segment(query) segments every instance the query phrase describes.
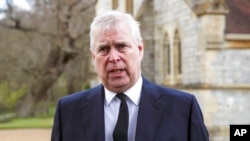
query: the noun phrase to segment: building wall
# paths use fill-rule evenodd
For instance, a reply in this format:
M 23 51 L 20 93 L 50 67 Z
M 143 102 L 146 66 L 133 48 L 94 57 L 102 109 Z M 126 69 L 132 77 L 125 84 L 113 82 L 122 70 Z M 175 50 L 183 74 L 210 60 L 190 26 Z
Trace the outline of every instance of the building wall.
M 229 124 L 250 124 L 250 113 L 248 112 L 250 108 L 250 79 L 250 38 L 244 38 L 244 41 L 240 38 L 228 40 L 225 34 L 225 12 L 212 13 L 208 6 L 209 0 L 167 0 L 163 1 L 155 0 L 143 0 L 138 1 L 134 0 L 134 10 L 133 14 L 141 24 L 141 28 L 145 50 L 144 59 L 142 63 L 142 72 L 144 76 L 159 84 L 184 90 L 194 94 L 197 98 L 203 112 L 205 122 L 208 128 L 210 136 L 210 141 L 229 141 Z M 175 69 L 174 62 L 174 37 L 177 30 L 181 41 L 181 59 L 183 71 L 178 80 L 174 73 Z M 170 48 L 170 74 L 166 73 L 166 57 L 166 51 L 163 46 L 168 44 Z M 197 8 L 197 3 L 206 3 Z M 207 7 L 210 12 L 206 13 Z M 195 7 L 197 9 L 191 9 Z
M 160 1 L 154 0 L 155 24 L 155 29 L 154 38 L 155 42 L 154 46 L 155 50 L 155 76 L 154 78 L 156 83 L 188 91 L 196 96 L 203 112 L 205 122 L 208 128 L 210 136 L 210 141 L 229 141 L 229 124 L 250 124 L 250 114 L 247 112 L 250 107 L 248 100 L 250 100 L 250 70 L 249 66 L 250 52 L 250 46 L 243 48 L 239 46 L 232 48 L 228 40 L 225 39 L 225 13 L 220 11 L 217 13 L 209 13 L 202 15 L 197 15 L 190 7 L 185 0 L 178 0 Z M 169 77 L 164 75 L 163 41 L 166 33 L 168 38 L 171 50 L 173 51 L 174 30 L 179 30 L 182 44 L 182 58 L 183 72 L 181 77 L 182 79 L 182 86 L 175 85 L 175 80 L 172 73 Z M 173 64 L 174 58 L 173 56 L 170 64 Z M 171 70 L 173 72 L 174 67 L 172 65 Z
M 138 21 L 140 22 L 140 28 L 144 30 L 141 30 L 141 34 L 143 39 L 144 49 L 144 54 L 142 64 L 142 74 L 146 77 L 152 81 L 154 81 L 155 72 L 154 69 L 154 30 L 154 19 L 153 2 L 151 1 L 149 1 L 143 5 L 143 14 L 139 17 Z
M 197 98 L 200 105 L 202 109 L 203 114 L 206 125 L 208 128 L 210 136 L 210 141 L 229 141 L 229 125 L 232 124 L 249 124 L 250 122 L 250 115 L 248 111 L 249 111 L 250 106 L 249 101 L 250 97 L 249 92 L 250 94 L 250 90 L 234 89 L 192 89 L 194 90 L 188 89 L 190 90 L 184 90 L 194 94 Z
M 201 73 L 203 70 L 202 66 L 202 62 L 203 46 L 198 46 L 198 32 L 200 27 L 199 19 L 193 14 L 191 10 L 188 6 L 185 1 L 181 0 L 172 0 L 170 1 L 154 1 L 155 17 L 155 56 L 157 56 L 155 59 L 155 72 L 160 75 L 155 75 L 155 80 L 157 83 L 161 83 L 165 81 L 167 84 L 174 85 L 175 81 L 173 74 L 175 68 L 174 68 L 173 64 L 174 58 L 172 53 L 171 58 L 171 74 L 168 76 L 162 76 L 163 72 L 162 55 L 163 57 L 162 47 L 164 34 L 168 34 L 169 41 L 170 45 L 170 50 L 173 50 L 174 38 L 174 34 L 177 29 L 180 35 L 181 43 L 182 61 L 182 65 L 183 71 L 181 76 L 183 84 L 199 84 L 201 81 Z M 164 80 L 168 77 L 167 81 Z
M 112 8 L 112 0 L 97 0 L 96 9 L 96 13 L 98 14 L 102 12 L 102 11 L 111 10 Z
M 237 87 L 244 86 L 250 86 L 250 56 L 250 49 L 216 49 L 212 50 L 207 50 L 205 56 L 206 64 L 205 62 L 206 68 L 206 72 L 205 76 L 206 80 L 205 83 L 210 85 L 225 86 L 235 86 L 233 87 L 239 86 Z

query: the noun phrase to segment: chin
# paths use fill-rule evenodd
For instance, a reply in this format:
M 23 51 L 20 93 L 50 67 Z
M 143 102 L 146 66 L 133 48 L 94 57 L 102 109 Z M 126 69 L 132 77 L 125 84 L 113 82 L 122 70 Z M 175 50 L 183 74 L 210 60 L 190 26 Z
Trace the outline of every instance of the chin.
M 124 83 L 126 82 L 113 82 L 109 84 L 111 85 L 110 86 L 117 89 L 122 89 L 128 87 L 129 83 L 129 82 Z

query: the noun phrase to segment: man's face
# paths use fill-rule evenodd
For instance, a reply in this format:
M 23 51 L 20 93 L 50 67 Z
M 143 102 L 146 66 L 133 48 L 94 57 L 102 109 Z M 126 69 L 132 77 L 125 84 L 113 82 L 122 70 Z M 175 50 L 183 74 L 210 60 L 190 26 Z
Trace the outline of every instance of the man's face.
M 141 42 L 138 46 L 132 37 L 130 30 L 125 23 L 121 25 L 110 28 L 108 31 L 100 32 L 96 31 L 94 35 L 95 37 L 93 50 L 91 51 L 93 60 L 94 59 L 98 75 L 105 87 L 110 90 L 117 93 L 124 92 L 136 83 L 137 79 L 141 76 L 141 63 L 143 56 L 143 46 Z

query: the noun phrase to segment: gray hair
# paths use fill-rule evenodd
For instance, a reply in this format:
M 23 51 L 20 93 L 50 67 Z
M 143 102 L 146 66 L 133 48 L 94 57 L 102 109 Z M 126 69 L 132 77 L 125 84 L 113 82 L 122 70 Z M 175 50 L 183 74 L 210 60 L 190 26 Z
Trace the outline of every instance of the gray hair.
M 90 49 L 93 49 L 94 45 L 94 33 L 97 31 L 106 31 L 120 23 L 126 23 L 130 29 L 132 33 L 132 37 L 137 45 L 139 45 L 142 39 L 141 36 L 140 32 L 139 23 L 129 14 L 124 13 L 117 11 L 109 11 L 107 12 L 101 13 L 101 14 L 96 16 L 92 22 L 90 26 L 90 34 L 89 32 L 90 40 Z

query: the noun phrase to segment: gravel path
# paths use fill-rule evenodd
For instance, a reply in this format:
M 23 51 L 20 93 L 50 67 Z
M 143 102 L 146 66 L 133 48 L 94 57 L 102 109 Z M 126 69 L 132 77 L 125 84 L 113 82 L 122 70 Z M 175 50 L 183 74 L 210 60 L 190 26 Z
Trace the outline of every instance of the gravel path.
M 51 129 L 17 129 L 13 130 L 13 129 L 11 130 L 0 130 L 0 141 L 50 141 Z

